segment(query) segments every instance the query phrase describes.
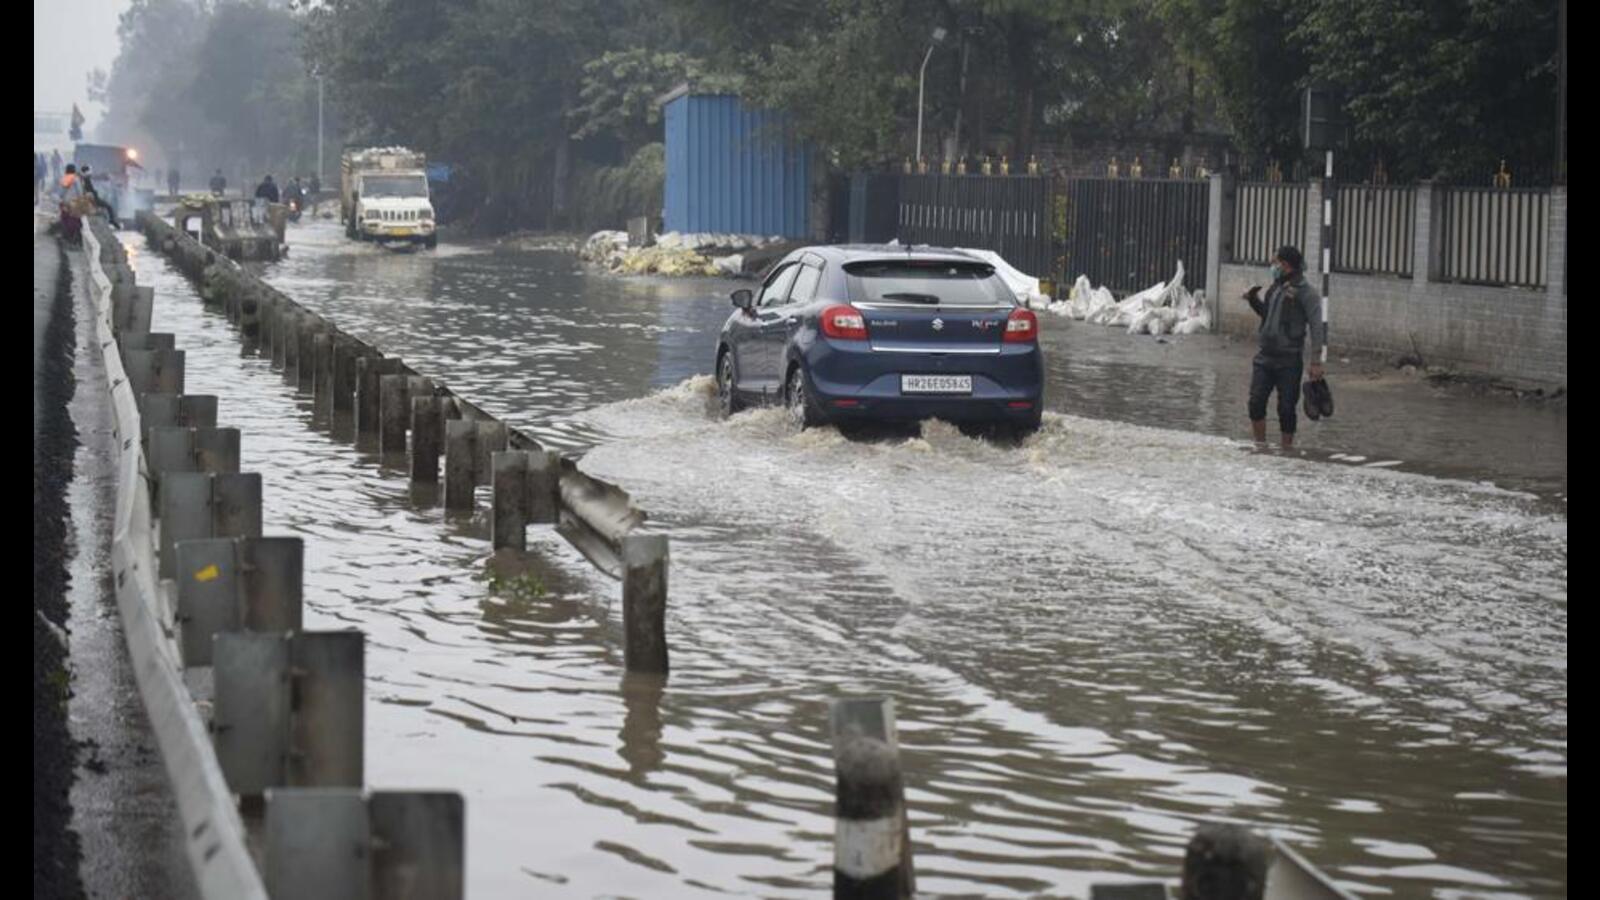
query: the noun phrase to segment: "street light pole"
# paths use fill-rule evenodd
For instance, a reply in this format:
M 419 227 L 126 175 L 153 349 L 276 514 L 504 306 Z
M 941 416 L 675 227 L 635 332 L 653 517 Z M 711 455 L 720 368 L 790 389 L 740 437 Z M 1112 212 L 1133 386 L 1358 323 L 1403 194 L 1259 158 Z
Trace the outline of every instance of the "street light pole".
M 933 41 L 929 46 L 919 71 L 919 88 L 917 118 L 917 131 L 915 161 L 919 168 L 922 160 L 923 103 L 924 93 L 925 70 L 935 46 L 942 41 L 946 33 L 943 28 L 936 28 L 933 33 Z

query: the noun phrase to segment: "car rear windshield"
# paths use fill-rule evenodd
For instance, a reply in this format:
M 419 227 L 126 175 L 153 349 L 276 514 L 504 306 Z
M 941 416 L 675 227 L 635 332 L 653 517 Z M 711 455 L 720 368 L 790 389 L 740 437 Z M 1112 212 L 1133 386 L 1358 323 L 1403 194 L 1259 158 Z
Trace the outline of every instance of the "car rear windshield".
M 944 260 L 880 260 L 848 263 L 844 267 L 851 302 L 869 302 L 964 306 L 1008 307 L 1015 304 L 1015 296 L 987 263 Z

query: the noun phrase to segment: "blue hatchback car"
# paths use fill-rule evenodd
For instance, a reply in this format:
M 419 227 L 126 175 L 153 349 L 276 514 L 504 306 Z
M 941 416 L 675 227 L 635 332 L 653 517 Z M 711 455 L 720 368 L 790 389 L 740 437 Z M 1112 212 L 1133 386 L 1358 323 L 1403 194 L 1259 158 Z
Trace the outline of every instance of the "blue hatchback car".
M 1044 374 L 1036 315 L 1018 304 L 1015 295 L 987 262 L 956 251 L 924 247 L 850 245 L 812 247 L 794 251 L 774 266 L 757 291 L 742 289 L 732 293 L 734 310 L 720 332 L 716 355 L 717 388 L 723 414 L 731 414 L 753 403 L 784 403 L 800 427 L 863 421 L 910 421 L 937 418 L 963 425 L 1001 426 L 1023 435 L 1038 429 L 1041 420 Z

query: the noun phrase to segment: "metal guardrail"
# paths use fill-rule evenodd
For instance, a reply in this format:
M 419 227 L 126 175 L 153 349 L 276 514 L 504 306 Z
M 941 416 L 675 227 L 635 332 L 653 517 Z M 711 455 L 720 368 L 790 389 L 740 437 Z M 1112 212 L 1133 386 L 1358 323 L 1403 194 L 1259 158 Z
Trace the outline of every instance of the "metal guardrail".
M 364 783 L 364 634 L 357 630 L 308 632 L 301 629 L 303 541 L 263 536 L 260 474 L 239 472 L 239 431 L 216 427 L 216 398 L 183 395 L 184 357 L 171 335 L 131 329 L 149 327 L 153 291 L 137 286 L 125 253 L 100 218 L 89 219 L 84 238 L 91 262 L 90 294 L 96 308 L 96 339 L 105 360 L 120 459 L 112 557 L 116 594 L 140 692 L 176 796 L 194 881 L 202 898 L 295 898 L 299 900 L 397 900 L 419 896 L 456 900 L 464 895 L 462 799 L 454 792 L 367 792 Z M 266 839 L 256 859 L 236 798 L 265 814 Z M 365 810 L 358 827 L 341 828 L 329 804 Z M 273 837 L 311 833 L 324 838 L 308 844 Z
M 103 354 L 112 400 L 115 440 L 120 450 L 112 551 L 115 592 L 140 693 L 170 779 L 184 828 L 186 854 L 202 898 L 267 898 L 267 891 L 247 849 L 244 826 L 211 745 L 207 727 L 187 692 L 177 646 L 166 631 L 157 574 L 148 471 L 140 444 L 140 416 L 134 390 L 116 348 L 112 318 L 112 282 L 99 263 L 103 238 L 93 224 L 82 233 L 91 273 L 89 291 L 96 310 L 94 337 Z
M 412 482 L 438 483 L 441 447 L 444 464 L 443 501 L 446 509 L 472 509 L 476 486 L 496 484 L 495 473 L 502 463 L 527 474 L 508 478 L 503 489 L 492 490 L 492 511 L 503 521 L 513 517 L 524 525 L 542 520 L 528 515 L 549 507 L 558 532 L 602 572 L 624 582 L 624 622 L 655 621 L 665 603 L 666 580 L 630 579 L 630 571 L 664 565 L 667 550 L 662 546 L 659 559 L 629 544 L 647 539 L 631 532 L 647 518 L 620 487 L 584 474 L 573 461 L 545 449 L 534 437 L 508 426 L 441 383 L 338 328 L 337 324 L 302 306 L 233 262 L 152 214 L 140 214 L 139 223 L 153 244 L 199 287 L 201 298 L 221 305 L 244 339 L 283 368 L 285 380 L 312 389 L 316 414 L 325 417 L 344 412 L 352 414 L 354 441 L 375 443 L 381 455 L 409 454 Z M 628 656 L 649 671 L 665 671 L 666 651 L 664 630 L 652 629 L 652 638 L 661 644 Z M 520 527 L 493 529 L 495 548 L 521 545 Z M 529 454 L 529 462 L 499 459 L 507 454 Z

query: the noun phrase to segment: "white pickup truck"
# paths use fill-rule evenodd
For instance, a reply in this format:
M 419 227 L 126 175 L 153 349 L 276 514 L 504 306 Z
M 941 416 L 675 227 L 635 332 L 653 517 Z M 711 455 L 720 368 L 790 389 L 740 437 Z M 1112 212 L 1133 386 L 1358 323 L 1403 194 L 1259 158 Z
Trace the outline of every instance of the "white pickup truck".
M 420 244 L 432 248 L 438 245 L 434 212 L 430 201 L 424 154 L 400 147 L 347 149 L 341 157 L 341 217 L 348 237 L 358 240 Z

